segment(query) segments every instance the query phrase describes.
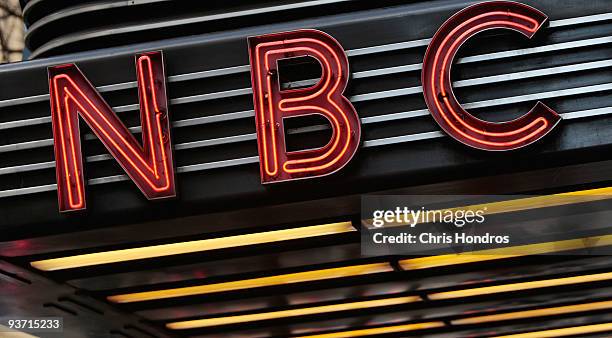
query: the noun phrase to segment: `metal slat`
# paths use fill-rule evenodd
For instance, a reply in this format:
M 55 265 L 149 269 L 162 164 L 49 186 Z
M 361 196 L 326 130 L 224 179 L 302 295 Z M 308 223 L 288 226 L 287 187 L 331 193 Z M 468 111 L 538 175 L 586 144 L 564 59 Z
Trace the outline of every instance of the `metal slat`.
M 457 87 L 463 87 L 571 72 L 587 69 L 596 69 L 612 66 L 612 61 L 606 60 L 573 65 L 556 67 L 457 81 L 453 84 Z M 559 49 L 569 49 L 611 43 L 612 37 L 603 37 L 502 52 L 491 53 L 467 57 L 458 60 L 458 63 L 467 63 L 547 52 Z M 467 109 L 521 102 L 551 97 L 575 95 L 587 92 L 598 92 L 612 89 L 612 84 L 599 85 L 568 89 L 489 100 L 470 103 L 464 105 Z M 255 111 L 244 111 L 197 118 L 173 122 L 173 127 L 189 126 L 252 117 Z M 169 76 L 168 81 L 173 82 L 232 74 L 249 71 L 249 65 L 240 66 Z M 363 147 L 370 147 L 435 138 L 445 136 L 441 131 L 430 132 L 364 141 Z M 175 146 L 177 150 L 256 140 L 256 134 L 252 133 L 179 144 Z M 258 162 L 258 156 L 191 165 L 177 168 L 177 172 L 189 172 Z M 347 51 L 349 55 L 354 56 L 422 46 L 427 44 L 428 39 L 356 49 Z M 225 97 L 251 94 L 251 87 L 221 92 L 203 94 L 173 99 L 172 104 L 197 102 Z M 352 97 L 356 102 L 404 95 L 417 94 L 421 92 L 420 86 L 401 89 L 356 95 Z M 419 70 L 422 65 L 414 64 L 353 73 L 353 78 L 365 78 Z M 367 124 L 429 115 L 427 109 L 417 110 L 363 118 L 362 123 Z M 56 165 L 51 161 L 47 162 L 0 168 L 0 175 L 52 168 Z M 552 26 L 557 27 L 608 20 L 612 17 L 612 13 L 560 20 Z M 28 149 L 52 145 L 54 140 L 50 139 L 0 146 L 0 152 Z M 562 114 L 563 118 L 572 119 L 604 115 L 612 112 L 612 108 L 606 107 Z M 25 120 L 0 123 L 0 129 L 6 129 L 50 122 L 49 116 Z M 0 192 L 0 197 L 19 195 L 26 193 L 56 189 L 55 184 L 9 190 Z M 48 94 L 1 101 L 0 106 L 27 103 L 27 99 L 42 100 L 48 99 Z M 102 92 L 136 87 L 136 81 L 98 87 Z M 96 178 L 89 181 L 90 185 L 125 180 L 128 176 L 122 175 L 108 177 Z M 86 161 L 91 162 L 107 160 L 113 158 L 107 154 L 86 157 Z M 127 105 L 116 108 L 120 111 L 137 110 L 139 105 Z M 133 132 L 140 132 L 141 126 L 129 128 Z M 85 137 L 91 139 L 96 138 L 90 134 Z M 305 132 L 298 130 L 292 133 Z M 328 126 L 315 126 L 324 128 Z
M 454 82 L 454 87 L 463 87 L 516 80 L 523 78 L 538 77 L 584 70 L 611 67 L 612 61 L 605 60 L 603 61 L 589 62 L 580 64 L 498 75 Z M 246 111 L 229 113 L 206 117 L 201 117 L 188 120 L 174 122 L 172 127 L 180 127 L 252 117 L 255 113 L 251 110 Z M 251 88 L 239 89 L 191 96 L 170 100 L 171 104 L 178 104 L 196 102 L 243 95 L 249 95 L 253 92 Z M 421 93 L 423 89 L 419 86 L 409 88 L 355 95 L 351 97 L 351 101 L 356 102 Z M 391 74 L 419 69 L 421 65 L 408 65 L 354 73 L 353 77 L 362 78 Z M 12 121 L 0 123 L 0 130 L 42 124 L 51 122 L 51 117 L 41 117 L 18 121 Z M 52 140 L 37 140 L 17 144 L 0 146 L 0 152 L 14 151 L 52 145 Z M 212 72 L 222 73 L 239 71 L 238 66 L 219 70 L 185 74 L 179 76 L 194 77 L 202 77 L 214 76 Z M 131 104 L 112 108 L 117 112 L 131 111 L 140 109 L 138 104 Z M 582 45 L 587 45 L 612 42 L 612 37 L 608 37 L 603 40 L 599 39 L 584 40 Z M 385 121 L 385 116 L 365 118 L 364 123 L 371 123 L 375 121 Z M 103 86 L 101 91 L 110 91 L 111 86 L 127 87 L 127 83 L 115 85 Z M 129 128 L 133 132 L 139 132 L 141 126 Z M 92 139 L 94 135 L 88 134 L 85 139 Z M 573 44 L 569 47 L 575 48 L 577 44 Z M 467 63 L 462 58 L 459 62 Z M 473 58 L 467 62 L 475 62 Z M 405 115 L 394 115 L 400 117 Z M 47 94 L 45 99 L 49 99 Z M 0 101 L 0 106 L 4 101 Z
M 312 1 L 297 2 L 286 4 L 255 8 L 223 13 L 213 14 L 193 17 L 142 23 L 134 25 L 115 27 L 108 29 L 104 29 L 67 35 L 51 40 L 31 52 L 30 59 L 38 57 L 43 54 L 64 45 L 101 37 L 127 33 L 131 33 L 176 26 L 195 24 L 219 20 L 234 19 L 242 17 L 293 10 L 298 10 L 310 7 L 348 2 L 352 0 L 310 0 Z
M 512 81 L 522 79 L 540 77 L 603 68 L 612 67 L 612 60 L 604 60 L 578 64 L 540 69 L 457 81 L 452 84 L 458 88 Z M 363 94 L 354 95 L 349 98 L 351 102 L 360 102 L 422 93 L 422 86 L 410 87 Z M 204 117 L 181 121 L 177 121 L 172 124 L 174 128 L 197 125 L 254 116 L 254 110 L 216 115 L 209 117 Z M 428 115 L 428 110 L 419 110 L 410 112 L 389 114 L 364 118 L 361 122 L 365 124 Z M 53 139 L 45 139 L 18 143 L 0 146 L 0 153 L 43 147 L 53 145 Z M 238 95 L 249 94 L 253 91 L 249 89 L 236 90 L 199 95 L 183 98 L 181 102 L 170 100 L 174 104 L 190 102 L 194 100 L 211 99 L 222 97 L 226 95 Z M 115 111 L 125 111 L 134 108 L 138 109 L 138 105 L 115 107 Z M 484 101 L 489 105 L 493 105 L 500 100 L 506 100 L 507 98 Z M 463 106 L 467 109 L 472 108 L 478 108 L 482 106 L 468 103 Z M 133 132 L 141 132 L 141 126 L 128 128 Z M 86 134 L 84 139 L 89 140 L 95 139 L 94 134 Z M 537 99 L 542 99 L 550 97 L 540 95 Z M 241 135 L 231 136 L 239 140 Z M 571 94 L 565 94 L 554 91 L 561 96 Z M 207 140 L 201 140 L 202 144 L 207 144 Z M 585 93 L 589 92 L 589 88 L 585 87 Z M 316 80 L 307 80 L 313 82 Z M 596 89 L 592 91 L 601 91 Z
M 602 38 L 588 39 L 579 41 L 553 44 L 545 46 L 502 52 L 491 53 L 468 57 L 457 60 L 457 63 L 467 63 L 511 57 L 513 52 L 518 52 L 522 55 L 526 55 L 564 49 L 569 49 L 596 45 L 611 42 L 612 37 L 604 37 Z M 429 43 L 430 39 L 420 39 L 416 40 L 348 50 L 346 52 L 348 56 L 358 56 L 419 47 L 425 46 Z M 250 65 L 241 65 L 232 67 L 168 76 L 168 82 L 177 82 L 245 72 L 250 70 Z M 610 20 L 612 13 L 603 13 L 605 14 L 587 16 L 553 21 L 549 22 L 551 27 L 562 27 Z M 48 93 L 31 96 L 4 100 L 0 100 L 0 108 L 9 106 L 44 101 L 49 99 Z M 98 90 L 102 92 L 136 87 L 136 80 L 124 83 L 114 84 L 98 87 Z M 419 70 L 421 65 L 408 65 L 407 71 Z M 0 123 L 0 130 L 2 126 Z
M 167 76 L 167 82 L 171 83 L 201 79 L 234 74 L 243 72 L 247 72 L 251 69 L 249 65 L 245 65 L 241 66 L 237 66 L 217 69 Z M 49 94 L 42 94 L 25 97 L 4 100 L 0 100 L 0 108 L 12 106 L 46 101 L 49 100 Z M 95 87 L 101 93 L 128 89 L 133 88 L 137 88 L 137 81 L 129 81 L 120 83 L 100 86 Z M 6 129 L 1 124 L 0 125 L 0 129 Z M 50 123 L 50 117 L 48 121 L 43 123 Z
M 364 147 L 371 147 L 395 144 L 437 138 L 445 137 L 445 134 L 441 131 L 434 131 L 432 132 L 427 132 L 415 134 L 399 136 L 367 141 L 364 141 Z M 612 107 L 603 107 L 605 108 L 591 109 L 559 114 L 562 118 L 566 120 L 611 114 L 612 114 Z
M 501 52 L 490 53 L 460 58 L 455 62 L 458 64 L 464 64 L 522 56 L 571 49 L 589 47 L 605 44 L 612 43 L 612 37 L 602 37 L 575 41 Z M 169 100 L 171 104 L 191 103 L 243 95 L 249 95 L 253 92 L 250 87 L 177 98 Z M 420 70 L 423 66 L 420 64 L 406 65 L 369 71 L 357 72 L 357 78 L 364 78 Z M 49 94 L 42 94 L 27 97 L 4 100 L 0 100 L 0 108 L 5 107 L 24 104 L 44 101 L 49 99 Z M 250 66 L 242 66 L 232 67 L 216 70 L 177 75 L 179 77 L 184 75 L 190 79 L 211 77 L 210 72 L 219 71 L 222 73 L 227 70 L 236 71 L 242 67 L 248 67 Z M 97 87 L 102 92 L 122 89 L 136 87 L 136 81 Z M 138 104 L 122 105 L 112 108 L 117 112 L 131 111 L 140 109 Z M 18 126 L 24 126 L 43 123 L 50 123 L 50 118 L 47 120 L 37 120 L 32 119 L 24 120 Z M 9 129 L 3 125 L 6 123 L 0 123 L 0 129 Z M 14 124 L 19 121 L 10 121 Z
M 555 97 L 568 96 L 612 90 L 612 83 L 544 92 L 475 102 L 463 104 L 464 108 L 471 109 L 497 106 L 545 99 Z M 256 133 L 238 135 L 184 143 L 175 145 L 175 150 L 190 149 L 209 146 L 256 140 Z M 430 113 L 426 108 L 412 111 L 389 114 L 378 116 L 362 118 L 361 123 L 367 124 L 425 116 Z M 31 164 L 0 168 L 0 175 L 12 174 L 16 173 L 50 168 L 54 167 L 54 162 L 43 162 L 45 163 Z M 420 140 L 432 138 L 430 133 L 422 133 L 429 136 L 404 135 L 385 139 L 364 141 L 364 147 L 371 145 L 393 144 L 410 140 Z M 0 146 L 0 153 L 53 145 L 53 139 L 26 142 L 4 146 Z M 593 116 L 599 116 L 612 113 L 612 109 L 603 108 L 567 113 L 569 119 L 583 118 Z M 86 161 L 90 162 L 110 159 L 110 156 L 99 155 L 95 157 L 87 157 Z M 251 113 L 247 111 L 240 114 Z M 301 133 L 293 131 L 289 133 Z M 306 129 L 301 132 L 309 131 Z
M 530 101 L 553 97 L 577 95 L 591 90 L 600 91 L 612 90 L 612 84 L 606 84 L 587 87 L 583 87 L 518 96 L 502 99 L 482 101 L 465 104 L 465 108 L 478 108 Z M 181 150 L 255 140 L 257 137 L 256 133 L 249 133 L 240 135 L 176 144 L 174 150 Z M 429 139 L 445 136 L 439 131 L 405 135 L 381 139 L 364 141 L 364 147 L 392 144 Z M 410 111 L 364 118 L 360 119 L 362 124 L 368 124 L 430 115 L 427 109 Z M 56 164 L 52 161 L 0 168 L 0 176 L 5 175 L 45 169 L 54 168 Z M 605 107 L 560 114 L 566 120 L 612 114 L 612 107 Z M 330 126 L 322 125 L 289 130 L 288 134 L 297 134 L 317 130 L 328 129 Z M 86 157 L 85 162 L 93 162 L 113 159 L 109 154 L 103 154 Z M 204 168 L 214 168 L 204 163 Z M 35 142 L 50 141 L 52 146 L 52 139 Z
M 612 20 L 612 13 L 605 13 L 593 15 L 574 18 L 563 19 L 550 21 L 548 27 L 551 28 L 556 28 L 577 25 L 591 23 L 607 21 Z
M 362 143 L 364 148 L 419 141 L 444 137 L 444 133 L 440 131 L 427 132 L 372 140 L 367 140 Z M 259 162 L 259 156 L 251 156 L 242 158 L 219 161 L 183 166 L 177 168 L 177 173 L 194 172 L 207 170 L 255 163 Z M 57 190 L 56 184 L 50 184 L 39 186 L 0 191 L 0 198 L 24 195 L 41 192 Z M 560 114 L 563 118 L 572 119 L 590 116 L 595 116 L 612 113 L 612 107 L 593 109 Z M 113 176 L 98 178 L 88 180 L 88 184 L 93 185 L 129 180 L 126 175 L 115 175 Z M 36 165 L 47 166 L 44 168 L 51 168 L 55 166 L 55 162 L 46 162 Z M 17 166 L 19 167 L 3 168 L 15 170 L 24 166 Z M 110 159 L 110 155 L 97 155 L 103 157 Z M 7 174 L 8 172 L 0 171 L 0 174 Z M 35 165 L 25 165 L 29 167 Z

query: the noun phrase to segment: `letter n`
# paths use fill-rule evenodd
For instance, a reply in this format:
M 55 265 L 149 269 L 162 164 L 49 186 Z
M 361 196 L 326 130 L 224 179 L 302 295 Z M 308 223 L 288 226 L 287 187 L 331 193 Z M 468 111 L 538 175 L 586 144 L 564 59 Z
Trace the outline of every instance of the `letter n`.
M 55 66 L 48 69 L 56 167 L 59 207 L 60 211 L 72 211 L 86 208 L 84 175 L 78 116 L 82 118 L 138 187 L 149 200 L 176 196 L 174 170 L 165 84 L 163 57 L 160 51 L 136 55 L 137 83 L 138 87 L 142 130 L 142 144 L 134 137 L 76 65 L 70 64 Z

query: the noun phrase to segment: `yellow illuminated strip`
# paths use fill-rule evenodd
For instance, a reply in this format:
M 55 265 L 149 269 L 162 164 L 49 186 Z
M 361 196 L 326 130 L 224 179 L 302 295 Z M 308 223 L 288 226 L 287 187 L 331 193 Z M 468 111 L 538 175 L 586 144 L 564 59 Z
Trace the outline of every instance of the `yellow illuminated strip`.
M 612 198 L 612 187 L 604 187 L 606 188 L 601 188 L 569 192 L 550 195 L 533 197 L 518 199 L 517 200 L 503 201 L 483 204 L 479 206 L 470 206 L 473 207 L 487 207 L 487 214 L 509 212 L 549 207 L 588 202 L 603 200 Z
M 45 271 L 51 271 L 96 265 L 159 257 L 228 248 L 276 242 L 288 240 L 321 236 L 351 232 L 356 230 L 349 221 L 329 224 L 257 233 L 176 243 L 158 245 L 93 253 L 36 261 L 30 263 L 34 268 Z
M 612 323 L 605 323 L 603 324 L 599 324 L 582 326 L 557 329 L 533 332 L 500 336 L 494 337 L 492 338 L 553 338 L 560 337 L 573 336 L 596 333 L 610 331 L 612 331 Z
M 311 281 L 323 280 L 337 278 L 354 276 L 393 271 L 392 265 L 385 263 L 368 264 L 309 271 L 287 274 L 265 277 L 243 280 L 220 283 L 177 288 L 134 293 L 115 295 L 107 297 L 109 301 L 117 303 L 126 303 L 170 298 L 214 293 L 224 291 L 229 291 L 261 287 Z
M 532 289 L 559 286 L 570 285 L 593 282 L 612 280 L 612 272 L 578 276 L 544 280 L 525 282 L 484 287 L 475 288 L 453 291 L 442 292 L 429 294 L 428 297 L 433 300 L 440 300 L 461 298 L 465 297 L 476 296 L 499 293 L 513 291 L 528 290 Z
M 459 319 L 450 321 L 454 325 L 463 325 L 478 324 L 492 322 L 511 320 L 557 315 L 600 310 L 608 309 L 612 308 L 612 301 L 605 301 L 601 302 L 583 304 L 539 309 L 513 312 L 482 316 Z
M 385 334 L 420 330 L 443 327 L 445 323 L 441 322 L 423 322 L 425 323 L 420 323 L 400 325 L 357 330 L 337 332 L 299 337 L 297 338 L 339 338 L 360 337 L 364 336 Z
M 532 244 L 510 247 L 492 249 L 454 254 L 450 254 L 409 259 L 398 261 L 403 270 L 414 270 L 478 262 L 533 255 L 559 252 L 606 246 L 612 245 L 612 235 L 605 235 L 553 242 Z
M 287 310 L 271 312 L 249 314 L 224 317 L 203 319 L 167 323 L 166 327 L 173 330 L 189 329 L 231 324 L 255 321 L 299 316 L 316 314 L 352 310 L 397 305 L 417 302 L 423 300 L 418 296 L 401 297 L 375 300 L 348 303 L 311 307 Z
M 566 205 L 612 199 L 612 187 L 601 188 L 562 193 L 550 195 L 531 197 L 495 202 L 451 208 L 439 210 L 442 211 L 473 210 L 471 211 L 486 210 L 486 215 L 521 211 L 549 207 L 561 206 Z M 384 227 L 391 227 L 407 225 L 409 223 L 399 222 L 394 223 L 386 223 Z M 373 220 L 368 220 L 370 225 Z

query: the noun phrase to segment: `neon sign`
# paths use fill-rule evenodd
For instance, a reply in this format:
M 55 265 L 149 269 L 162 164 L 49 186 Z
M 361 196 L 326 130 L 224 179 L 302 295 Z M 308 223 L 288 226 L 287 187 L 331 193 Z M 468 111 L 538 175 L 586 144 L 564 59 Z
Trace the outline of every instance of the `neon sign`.
M 530 38 L 538 31 L 547 20 L 547 16 L 534 8 L 516 2 L 496 1 L 473 5 L 459 12 L 446 21 L 437 32 L 430 43 L 424 58 L 422 80 L 424 96 L 431 115 L 445 132 L 458 141 L 475 148 L 486 150 L 512 150 L 531 144 L 550 132 L 562 118 L 548 107 L 539 101 L 530 112 L 515 120 L 499 123 L 488 122 L 475 117 L 463 109 L 453 93 L 451 74 L 452 63 L 461 45 L 477 33 L 494 28 L 514 30 Z
M 349 162 L 357 150 L 360 138 L 360 120 L 353 106 L 343 93 L 348 81 L 348 60 L 343 49 L 337 41 L 325 33 L 314 30 L 302 30 L 298 31 L 253 37 L 249 39 L 249 48 L 259 149 L 261 178 L 262 183 L 276 182 L 327 175 L 339 170 Z M 285 135 L 282 121 L 283 117 L 294 117 L 318 113 L 328 119 L 333 130 L 331 140 L 323 147 L 312 150 L 285 152 Z M 310 56 L 318 60 L 322 67 L 322 75 L 318 83 L 308 88 L 292 90 L 280 90 L 278 74 L 278 60 L 289 57 Z
M 79 69 L 73 63 L 48 68 L 58 192 L 59 210 L 64 211 L 86 209 L 85 189 L 78 116 L 80 115 L 147 198 L 152 199 L 175 197 L 174 171 L 166 95 L 162 52 L 153 52 L 136 55 L 136 64 L 142 128 L 142 146 L 134 137 Z
M 360 119 L 353 105 L 343 94 L 349 79 L 348 59 L 342 46 L 331 36 L 320 31 L 310 29 L 256 36 L 248 39 L 261 179 L 264 184 L 325 176 L 342 169 L 354 156 L 359 146 L 361 135 Z M 86 207 L 85 188 L 78 119 L 80 115 L 146 197 L 150 199 L 170 198 L 176 195 L 165 76 L 161 51 L 136 55 L 136 64 L 142 131 L 142 145 L 130 132 L 74 63 L 48 68 L 59 205 L 60 211 L 82 210 Z M 456 13 L 441 26 L 429 44 L 423 63 L 422 80 L 425 101 L 434 119 L 447 134 L 459 142 L 475 148 L 490 151 L 512 150 L 529 145 L 548 134 L 561 120 L 560 116 L 540 101 L 526 114 L 515 120 L 499 123 L 488 122 L 477 118 L 463 108 L 453 93 L 451 74 L 452 63 L 461 45 L 476 34 L 489 29 L 511 29 L 531 39 L 547 20 L 547 16 L 536 9 L 519 3 L 504 1 L 490 1 L 470 6 Z M 283 118 L 319 114 L 327 119 L 332 129 L 331 139 L 322 148 L 287 152 Z M 317 83 L 307 88 L 282 90 L 278 74 L 280 59 L 311 56 L 319 62 L 322 75 Z

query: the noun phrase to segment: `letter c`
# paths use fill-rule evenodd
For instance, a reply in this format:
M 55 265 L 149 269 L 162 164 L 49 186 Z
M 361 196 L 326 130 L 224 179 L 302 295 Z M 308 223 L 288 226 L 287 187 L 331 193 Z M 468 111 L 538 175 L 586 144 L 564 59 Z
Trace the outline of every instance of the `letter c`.
M 540 102 L 528 113 L 515 120 L 497 123 L 480 120 L 463 109 L 453 93 L 451 74 L 452 63 L 461 45 L 476 34 L 483 31 L 497 28 L 514 30 L 531 39 L 547 20 L 545 14 L 532 7 L 518 3 L 506 1 L 490 1 L 465 8 L 448 19 L 435 34 L 425 54 L 422 76 L 423 91 L 427 105 L 434 119 L 447 134 L 459 141 L 474 148 L 485 150 L 511 150 L 526 146 L 538 140 L 550 132 L 562 118 L 547 106 Z

